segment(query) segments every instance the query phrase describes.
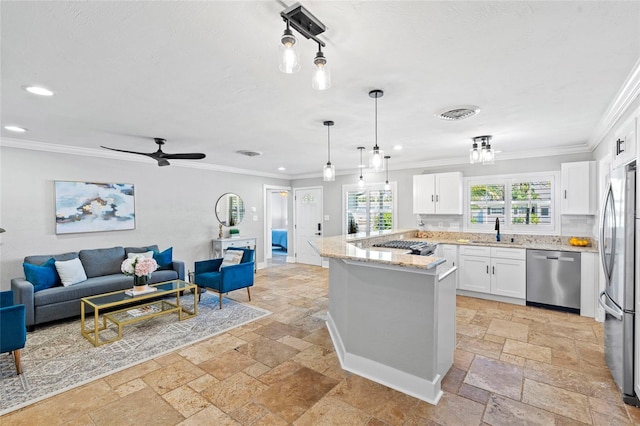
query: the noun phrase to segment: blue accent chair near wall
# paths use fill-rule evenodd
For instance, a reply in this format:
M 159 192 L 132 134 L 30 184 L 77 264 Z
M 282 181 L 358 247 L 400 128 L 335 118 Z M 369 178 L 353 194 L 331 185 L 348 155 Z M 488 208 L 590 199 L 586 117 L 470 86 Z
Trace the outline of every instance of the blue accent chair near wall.
M 22 374 L 20 358 L 20 349 L 24 348 L 26 341 L 26 310 L 24 304 L 14 305 L 13 291 L 8 291 L 0 292 L 0 353 L 12 352 L 15 362 L 17 374 Z
M 199 287 L 204 287 L 213 290 L 219 294 L 219 301 L 220 309 L 222 309 L 222 293 L 226 293 L 243 288 L 247 288 L 249 302 L 251 299 L 250 288 L 254 283 L 254 259 L 255 253 L 253 249 L 234 248 L 229 250 L 240 250 L 244 252 L 240 264 L 221 267 L 223 259 L 221 258 L 195 262 L 194 281 Z

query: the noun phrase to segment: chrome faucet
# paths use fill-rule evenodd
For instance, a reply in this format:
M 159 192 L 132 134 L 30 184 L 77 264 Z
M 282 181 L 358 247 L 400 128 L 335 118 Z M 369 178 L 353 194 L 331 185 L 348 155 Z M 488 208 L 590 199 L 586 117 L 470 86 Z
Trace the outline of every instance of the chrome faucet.
M 496 218 L 495 229 L 497 232 L 496 236 L 496 240 L 499 242 L 501 237 L 500 236 L 500 225 L 499 218 Z

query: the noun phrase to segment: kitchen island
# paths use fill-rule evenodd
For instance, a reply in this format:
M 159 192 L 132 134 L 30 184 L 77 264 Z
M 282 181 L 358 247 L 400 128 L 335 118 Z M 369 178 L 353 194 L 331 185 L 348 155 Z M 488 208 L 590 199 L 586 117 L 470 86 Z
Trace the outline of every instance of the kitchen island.
M 314 239 L 309 242 L 321 256 L 329 259 L 329 311 L 327 317 L 327 325 L 342 368 L 435 405 L 442 395 L 441 381 L 453 363 L 456 335 L 455 329 L 456 295 L 455 281 L 456 267 L 447 264 L 443 258 L 411 255 L 402 250 L 373 247 L 373 244 L 395 239 L 414 239 L 415 231 L 382 232 L 368 235 L 342 236 Z

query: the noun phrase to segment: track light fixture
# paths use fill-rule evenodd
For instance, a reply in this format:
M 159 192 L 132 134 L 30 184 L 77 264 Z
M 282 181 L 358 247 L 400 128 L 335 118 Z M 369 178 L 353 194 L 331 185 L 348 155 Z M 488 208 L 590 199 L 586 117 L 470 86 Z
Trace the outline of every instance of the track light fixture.
M 334 121 L 324 121 L 324 125 L 327 127 L 328 143 L 328 160 L 326 164 L 323 168 L 323 181 L 335 181 L 335 167 L 331 164 L 330 155 L 330 127 L 334 125 Z
M 369 96 L 375 99 L 375 144 L 369 156 L 369 167 L 373 169 L 373 171 L 379 172 L 380 171 L 384 171 L 384 151 L 379 148 L 377 140 L 378 130 L 377 120 L 378 116 L 377 109 L 377 102 L 378 98 L 382 97 L 384 93 L 382 90 L 376 90 L 378 89 L 369 91 Z
M 471 138 L 473 142 L 472 148 L 470 150 L 470 154 L 469 156 L 471 164 L 480 163 L 484 165 L 489 164 L 493 164 L 495 157 L 495 153 L 490 143 L 492 136 L 488 135 Z M 479 141 L 482 147 L 478 148 L 478 145 Z
M 362 159 L 362 151 L 367 148 L 361 146 L 357 148 L 360 152 L 360 165 L 359 170 L 360 168 L 360 174 L 358 182 L 358 186 L 361 188 L 363 188 L 365 184 L 362 173 L 363 166 Z
M 388 156 L 384 156 L 384 157 L 386 164 L 386 179 L 384 187 L 385 190 L 390 190 L 389 177 L 388 165 L 388 161 L 391 157 L 387 155 Z
M 300 4 L 296 3 L 280 13 L 287 26 L 281 38 L 280 53 L 280 70 L 285 73 L 293 73 L 298 71 L 300 67 L 298 60 L 297 52 L 295 51 L 296 39 L 290 28 L 294 29 L 303 36 L 308 39 L 314 40 L 318 45 L 318 51 L 313 62 L 315 67 L 312 79 L 312 87 L 317 90 L 325 90 L 329 88 L 331 84 L 330 73 L 326 58 L 321 48 L 326 44 L 315 36 L 325 31 L 326 26 Z

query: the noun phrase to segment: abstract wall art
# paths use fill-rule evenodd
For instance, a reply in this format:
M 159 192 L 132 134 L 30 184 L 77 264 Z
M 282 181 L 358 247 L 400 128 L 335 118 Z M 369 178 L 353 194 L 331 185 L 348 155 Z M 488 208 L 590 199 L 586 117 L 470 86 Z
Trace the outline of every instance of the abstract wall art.
M 55 202 L 56 234 L 62 234 L 122 230 L 135 230 L 135 193 L 133 184 L 62 181 L 55 181 Z

